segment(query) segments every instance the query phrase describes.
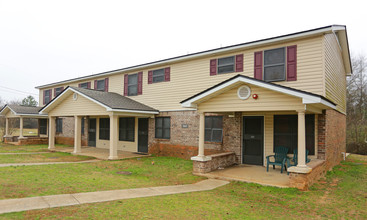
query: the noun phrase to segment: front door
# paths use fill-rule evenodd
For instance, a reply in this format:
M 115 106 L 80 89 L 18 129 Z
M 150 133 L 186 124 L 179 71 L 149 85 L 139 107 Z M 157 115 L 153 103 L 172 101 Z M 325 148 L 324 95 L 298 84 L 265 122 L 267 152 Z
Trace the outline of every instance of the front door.
M 263 165 L 263 146 L 264 134 L 264 121 L 263 116 L 243 116 L 243 136 L 242 159 L 242 163 L 247 164 L 259 165 Z
M 96 145 L 96 119 L 94 118 L 89 118 L 88 127 L 88 146 L 90 146 L 95 147 Z
M 138 121 L 138 152 L 147 153 L 148 153 L 148 118 L 139 118 Z

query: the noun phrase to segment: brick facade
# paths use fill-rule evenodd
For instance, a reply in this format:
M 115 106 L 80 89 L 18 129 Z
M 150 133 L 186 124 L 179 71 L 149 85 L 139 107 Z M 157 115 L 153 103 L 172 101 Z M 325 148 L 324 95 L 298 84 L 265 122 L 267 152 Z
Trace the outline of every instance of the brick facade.
M 58 144 L 70 145 L 74 145 L 74 124 L 75 120 L 74 117 L 59 117 L 63 119 L 63 124 L 62 133 L 56 133 L 55 136 L 55 143 Z M 82 146 L 87 146 L 88 144 L 87 137 L 88 139 L 88 121 L 86 118 L 84 121 L 84 132 L 81 137 L 82 139 Z
M 162 156 L 173 156 L 188 159 L 198 154 L 199 128 L 199 114 L 195 111 L 176 111 L 174 112 L 162 112 L 158 117 L 170 117 L 171 124 L 170 137 L 168 140 L 155 138 L 155 119 L 149 119 L 149 138 L 148 136 L 149 153 Z M 241 148 L 240 150 L 241 142 L 241 113 L 235 113 L 235 115 L 219 114 L 223 117 L 223 141 L 220 143 L 205 143 L 205 155 L 209 155 L 224 152 L 235 152 L 237 164 L 240 160 Z M 213 116 L 218 114 L 206 114 L 206 116 Z

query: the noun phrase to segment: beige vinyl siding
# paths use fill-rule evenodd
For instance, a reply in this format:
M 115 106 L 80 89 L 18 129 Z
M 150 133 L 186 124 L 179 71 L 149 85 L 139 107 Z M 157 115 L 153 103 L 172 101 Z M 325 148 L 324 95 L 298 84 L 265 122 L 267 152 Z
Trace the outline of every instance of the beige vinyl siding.
M 343 61 L 340 47 L 339 46 L 335 34 L 326 34 L 324 38 L 325 52 L 325 97 L 337 104 L 337 110 L 345 114 L 346 112 L 346 74 L 345 74 Z
M 240 86 L 237 87 L 219 95 L 202 103 L 198 104 L 198 110 L 202 112 L 215 112 L 256 111 L 272 111 L 279 110 L 277 111 L 288 110 L 301 110 L 305 108 L 302 103 L 302 99 L 276 92 L 256 86 L 248 85 L 251 90 L 251 95 L 256 94 L 258 95 L 258 99 L 256 100 L 250 97 L 246 100 L 240 100 L 237 94 L 237 91 Z
M 77 100 L 73 100 L 73 94 L 72 94 L 67 97 L 47 114 L 49 114 L 49 116 L 72 116 L 77 115 L 81 116 L 90 115 L 107 115 L 106 109 L 84 97 L 80 95 L 79 94 Z
M 138 145 L 138 118 L 135 118 L 135 135 L 134 142 L 120 141 L 118 141 L 117 147 L 117 151 L 118 150 L 133 152 L 137 152 L 138 150 L 137 143 Z M 99 137 L 99 118 L 101 117 L 97 117 L 96 124 L 96 147 L 99 148 L 109 149 L 110 147 L 110 141 L 108 140 L 100 140 Z M 116 137 L 119 138 L 119 137 L 120 136 Z M 106 118 L 108 117 L 103 117 Z
M 269 49 L 297 45 L 297 81 L 291 81 L 275 82 L 278 84 L 291 87 L 321 95 L 323 95 L 323 78 L 322 74 L 323 70 L 322 54 L 323 48 L 322 49 L 323 36 L 277 44 L 237 51 L 230 53 L 225 53 L 214 56 L 198 58 L 186 61 L 173 63 L 169 65 L 161 66 L 155 66 L 148 69 L 143 69 L 132 72 L 120 73 L 108 76 L 109 80 L 109 92 L 115 92 L 123 95 L 124 85 L 124 74 L 132 74 L 143 71 L 143 95 L 131 96 L 129 97 L 161 111 L 178 110 L 187 110 L 181 107 L 180 102 L 204 90 L 236 75 L 241 74 L 246 76 L 253 77 L 254 67 L 254 52 Z M 244 54 L 244 71 L 210 76 L 209 69 L 209 65 L 210 59 L 232 56 L 239 54 Z M 148 70 L 171 67 L 170 81 L 148 84 Z M 89 80 L 93 89 L 94 87 L 94 80 L 107 78 L 107 75 Z M 43 90 L 40 90 L 40 100 L 43 100 Z M 79 83 L 87 81 L 78 81 L 72 86 L 77 86 Z M 66 84 L 61 84 L 54 87 L 62 86 L 66 87 Z

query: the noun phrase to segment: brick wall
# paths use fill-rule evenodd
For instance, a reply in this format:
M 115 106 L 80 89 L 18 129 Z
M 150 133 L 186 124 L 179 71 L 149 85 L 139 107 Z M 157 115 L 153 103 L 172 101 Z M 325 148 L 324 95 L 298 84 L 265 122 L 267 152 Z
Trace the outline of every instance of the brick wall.
M 159 116 L 171 118 L 171 136 L 169 140 L 159 139 L 155 139 L 155 119 L 149 119 L 149 137 L 148 135 L 149 152 L 156 155 L 167 156 L 173 156 L 188 159 L 193 156 L 196 156 L 198 152 L 199 126 L 199 114 L 195 111 L 176 111 L 174 112 L 161 112 Z M 222 143 L 205 143 L 205 154 L 208 155 L 221 152 L 227 152 L 231 151 L 236 153 L 236 160 L 239 162 L 241 150 L 240 148 L 241 144 L 241 113 L 236 113 L 233 118 L 223 114 L 223 139 Z M 205 114 L 208 116 L 213 115 L 219 115 L 217 114 Z M 187 125 L 187 128 L 183 128 L 182 124 Z
M 56 145 L 57 144 L 74 145 L 74 124 L 75 120 L 74 117 L 59 117 L 63 119 L 63 126 L 62 133 L 56 133 L 55 138 Z M 82 135 L 82 146 L 87 146 L 88 124 L 88 119 L 84 120 L 84 132 Z
M 324 161 L 317 161 L 315 165 L 313 167 L 311 164 L 312 170 L 310 173 L 305 174 L 295 173 L 290 173 L 289 177 L 290 183 L 290 187 L 294 187 L 299 189 L 302 190 L 308 190 L 311 185 L 326 174 L 327 170 L 326 162 Z M 311 163 L 315 162 L 316 161 L 312 161 Z
M 326 110 L 325 140 L 326 150 L 325 154 L 326 164 L 327 169 L 331 169 L 333 166 L 338 165 L 343 158 L 342 152 L 346 152 L 346 115 L 340 113 L 334 110 Z
M 236 156 L 234 152 L 224 152 L 226 153 L 222 153 L 211 155 L 213 160 L 207 161 L 193 161 L 193 173 L 202 174 L 206 173 L 222 168 L 228 167 L 234 165 L 236 162 Z
M 325 158 L 326 147 L 325 142 L 325 134 L 326 130 L 325 121 L 326 123 L 325 119 L 326 115 L 324 109 L 323 114 L 318 115 L 318 150 L 317 158 L 320 159 L 324 160 Z

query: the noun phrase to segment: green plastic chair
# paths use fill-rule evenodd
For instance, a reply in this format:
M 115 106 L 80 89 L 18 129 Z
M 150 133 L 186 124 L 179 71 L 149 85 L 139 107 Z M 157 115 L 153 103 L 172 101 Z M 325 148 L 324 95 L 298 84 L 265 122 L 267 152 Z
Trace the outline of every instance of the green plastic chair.
M 273 169 L 275 169 L 275 166 L 281 166 L 281 173 L 283 173 L 283 169 L 284 167 L 286 171 L 286 164 L 287 158 L 288 148 L 280 146 L 279 147 L 275 147 L 274 153 L 276 154 L 272 155 L 266 157 L 267 161 L 267 173 L 269 169 L 269 165 L 273 165 Z M 270 158 L 273 158 L 273 161 L 270 160 Z

